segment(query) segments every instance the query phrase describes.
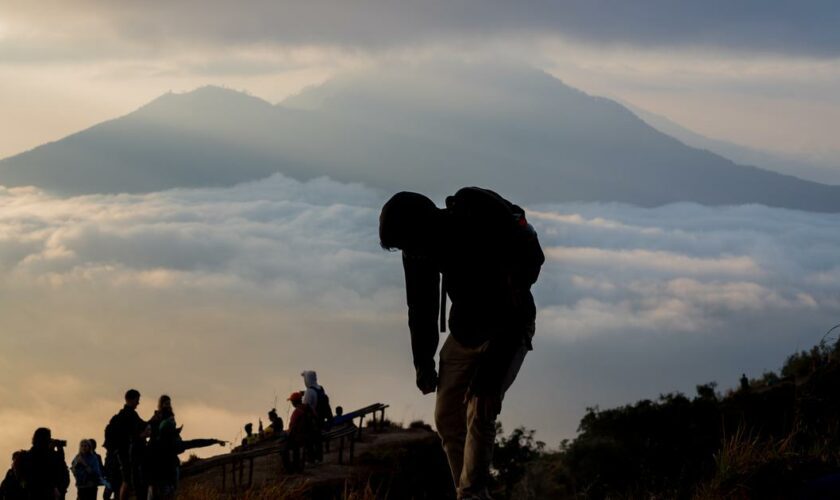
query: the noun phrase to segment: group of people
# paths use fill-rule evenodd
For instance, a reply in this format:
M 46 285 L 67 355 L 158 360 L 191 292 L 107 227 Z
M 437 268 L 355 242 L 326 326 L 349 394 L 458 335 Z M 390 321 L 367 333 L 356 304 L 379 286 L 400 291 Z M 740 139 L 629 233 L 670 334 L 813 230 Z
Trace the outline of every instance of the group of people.
M 13 452 L 12 465 L 0 485 L 0 500 L 17 500 L 44 499 L 55 500 L 64 498 L 70 485 L 69 471 L 65 460 L 64 449 L 67 442 L 53 439 L 50 428 L 39 428 L 33 433 L 31 449 Z
M 531 290 L 546 259 L 535 230 L 527 221 L 524 210 L 492 191 L 469 186 L 446 198 L 446 208 L 438 208 L 430 198 L 414 192 L 397 192 L 382 208 L 379 223 L 380 246 L 387 250 L 401 250 L 408 309 L 408 318 L 417 388 L 424 394 L 436 393 L 435 421 L 448 461 L 459 500 L 485 500 L 490 497 L 488 487 L 497 419 L 505 396 L 532 347 L 537 310 Z M 81 485 L 103 484 L 124 499 L 132 489 L 141 499 L 148 487 L 156 498 L 172 497 L 178 481 L 178 454 L 189 448 L 222 442 L 217 440 L 182 441 L 169 398 L 162 395 L 156 414 L 148 423 L 137 415 L 140 394 L 133 390 L 126 393 L 126 407 L 108 423 L 111 434 L 106 430 L 104 476 L 91 442 L 82 448 L 73 468 L 83 473 Z M 60 499 L 70 484 L 63 455 L 47 428 L 37 430 L 30 451 L 16 454 L 9 487 L 4 480 L 0 500 L 16 498 Z M 312 462 L 321 460 L 321 431 L 334 420 L 323 404 L 329 402 L 313 371 L 304 373 L 305 391 L 292 393 L 288 399 L 295 408 L 286 431 L 279 416 L 270 414 L 272 434 L 284 433 L 287 445 L 283 460 L 288 471 L 301 469 L 301 449 Z M 440 336 L 449 326 L 450 333 L 438 355 Z M 29 491 L 28 496 L 14 496 L 17 486 Z M 254 438 L 251 425 L 244 445 L 251 445 Z M 453 301 L 447 322 L 447 298 Z
M 200 439 L 184 440 L 181 436 L 182 426 L 177 425 L 170 395 L 160 396 L 156 410 L 147 421 L 138 415 L 141 393 L 132 388 L 124 394 L 124 407 L 110 419 L 105 429 L 105 459 L 97 451 L 97 442 L 93 439 L 82 439 L 68 469 L 65 454 L 66 441 L 53 439 L 50 428 L 39 428 L 34 432 L 31 449 L 16 451 L 12 457 L 12 464 L 0 486 L 0 500 L 64 500 L 71 485 L 70 473 L 74 476 L 78 500 L 96 500 L 100 488 L 104 489 L 103 500 L 125 500 L 131 497 L 147 500 L 174 499 L 180 477 L 180 454 L 190 449 L 225 444 L 221 439 Z M 304 371 L 302 375 L 306 390 L 293 392 L 287 399 L 294 408 L 287 429 L 275 408 L 268 412 L 269 425 L 255 433 L 250 423 L 245 426 L 246 436 L 242 442 L 242 449 L 266 440 L 284 438 L 283 464 L 288 472 L 301 472 L 305 461 L 317 463 L 323 460 L 322 432 L 332 426 L 333 414 L 328 395 L 318 382 L 316 371 Z
M 160 396 L 156 411 L 148 421 L 142 419 L 137 412 L 141 396 L 138 390 L 130 389 L 125 394 L 123 408 L 111 418 L 105 429 L 105 443 L 106 455 L 104 461 L 96 451 L 96 440 L 83 438 L 68 470 L 64 452 L 67 442 L 53 439 L 49 428 L 39 428 L 34 432 L 31 449 L 18 451 L 13 454 L 11 467 L 0 486 L 0 500 L 64 500 L 70 485 L 70 470 L 74 476 L 78 500 L 96 500 L 100 486 L 104 488 L 104 500 L 125 500 L 131 497 L 152 500 L 174 498 L 178 483 L 180 464 L 178 455 L 189 449 L 216 445 L 225 445 L 225 441 L 214 439 L 185 440 L 181 438 L 182 426 L 177 425 L 171 399 L 168 395 Z
M 269 411 L 268 416 L 270 424 L 264 429 L 260 420 L 258 433 L 254 433 L 252 422 L 244 426 L 245 433 L 240 450 L 271 440 L 283 438 L 283 464 L 288 473 L 302 472 L 305 462 L 320 463 L 323 459 L 323 432 L 332 426 L 334 417 L 329 397 L 324 389 L 318 382 L 316 371 L 307 370 L 301 373 L 306 388 L 302 391 L 293 391 L 287 399 L 294 409 L 290 417 L 288 429 L 284 429 L 282 419 L 278 415 L 276 409 Z M 336 407 L 336 414 L 342 414 L 341 407 Z

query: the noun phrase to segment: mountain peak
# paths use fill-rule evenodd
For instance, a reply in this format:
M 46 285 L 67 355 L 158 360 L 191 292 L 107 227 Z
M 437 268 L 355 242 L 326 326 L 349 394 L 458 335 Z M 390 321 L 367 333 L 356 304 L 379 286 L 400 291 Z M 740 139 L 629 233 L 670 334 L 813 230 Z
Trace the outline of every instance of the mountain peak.
M 206 85 L 190 91 L 178 93 L 170 91 L 160 96 L 137 110 L 134 114 L 147 119 L 163 120 L 168 121 L 174 119 L 186 112 L 191 115 L 210 112 L 222 116 L 226 113 L 245 113 L 268 109 L 272 109 L 272 104 L 247 92 L 214 85 Z
M 739 165 L 707 151 L 691 148 L 653 129 L 620 104 L 573 89 L 545 72 L 519 66 L 475 64 L 421 64 L 367 69 L 305 91 L 287 104 L 308 104 L 309 111 L 292 110 L 228 88 L 205 86 L 183 94 L 168 93 L 126 116 L 0 162 L 0 185 L 34 185 L 66 193 L 115 192 L 145 192 L 176 187 L 230 185 L 279 173 L 302 180 L 325 175 L 341 182 L 357 182 L 388 191 L 415 190 L 438 199 L 460 185 L 482 185 L 526 203 L 565 201 L 613 201 L 649 206 L 688 201 L 712 205 L 753 203 L 807 210 L 840 212 L 840 189 Z

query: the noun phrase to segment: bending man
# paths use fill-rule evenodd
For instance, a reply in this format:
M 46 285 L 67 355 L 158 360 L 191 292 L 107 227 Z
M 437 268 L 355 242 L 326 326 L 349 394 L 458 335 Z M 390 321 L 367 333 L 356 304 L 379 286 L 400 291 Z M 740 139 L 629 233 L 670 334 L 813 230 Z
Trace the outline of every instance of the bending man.
M 380 217 L 380 243 L 383 248 L 402 250 L 408 308 L 408 318 L 417 386 L 425 395 L 437 390 L 435 421 L 449 462 L 459 499 L 489 498 L 487 486 L 495 436 L 495 421 L 501 410 L 502 397 L 514 380 L 531 345 L 537 311 L 529 288 L 535 283 L 544 259 L 535 231 L 526 221 L 524 211 L 492 191 L 473 187 L 462 189 L 446 199 L 446 209 L 440 209 L 426 196 L 408 192 L 397 193 L 384 205 Z M 434 359 L 439 340 L 438 317 L 441 332 L 445 331 L 446 297 L 451 299 L 450 333 L 440 353 L 440 374 L 436 372 Z

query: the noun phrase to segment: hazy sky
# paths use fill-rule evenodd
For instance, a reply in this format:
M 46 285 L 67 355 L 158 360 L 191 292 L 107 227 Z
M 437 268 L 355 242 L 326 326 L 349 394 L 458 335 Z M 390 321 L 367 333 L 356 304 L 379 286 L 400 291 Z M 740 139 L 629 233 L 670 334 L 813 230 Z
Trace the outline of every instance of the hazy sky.
M 477 0 L 408 2 L 323 2 L 123 1 L 0 1 L 0 157 L 7 156 L 130 111 L 167 90 L 188 90 L 209 82 L 244 89 L 274 102 L 343 70 L 378 61 L 421 57 L 506 58 L 529 62 L 586 91 L 618 98 L 666 116 L 705 135 L 764 149 L 792 153 L 823 165 L 840 166 L 840 150 L 835 131 L 840 123 L 840 41 L 840 7 L 833 1 L 744 1 L 674 2 L 655 0 L 634 2 L 612 1 L 511 2 Z
M 279 176 L 227 189 L 178 190 L 134 196 L 53 197 L 33 188 L 0 189 L 0 454 L 0 468 L 13 449 L 25 446 L 36 426 L 49 424 L 61 438 L 98 437 L 129 385 L 145 393 L 141 414 L 150 415 L 156 395 L 171 392 L 187 438 L 208 435 L 229 439 L 273 404 L 299 385 L 300 370 L 317 369 L 334 402 L 350 408 L 379 400 L 391 403 L 395 419 L 430 418 L 433 401 L 414 390 L 399 257 L 377 248 L 376 216 L 387 193 L 321 179 L 303 184 Z M 7 156 L 130 111 L 166 91 L 219 83 L 275 101 L 345 70 L 387 61 L 423 58 L 503 59 L 529 62 L 590 93 L 616 97 L 668 117 L 704 134 L 840 167 L 840 92 L 840 8 L 832 1 L 644 1 L 490 2 L 486 1 L 352 2 L 40 1 L 0 0 L 0 156 Z M 713 380 L 732 387 L 743 370 L 753 377 L 779 366 L 793 349 L 811 347 L 840 316 L 839 217 L 752 206 L 711 208 L 686 204 L 647 210 L 608 203 L 529 207 L 550 258 L 536 290 L 540 313 L 536 346 L 506 403 L 504 424 L 534 426 L 551 445 L 572 436 L 586 406 L 624 403 Z

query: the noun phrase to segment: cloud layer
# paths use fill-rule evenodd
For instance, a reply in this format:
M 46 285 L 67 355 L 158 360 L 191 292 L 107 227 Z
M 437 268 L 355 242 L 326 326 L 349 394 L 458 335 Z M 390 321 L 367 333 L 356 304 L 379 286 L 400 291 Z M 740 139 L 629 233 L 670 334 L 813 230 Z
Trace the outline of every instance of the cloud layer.
M 28 188 L 0 190 L 0 381 L 1 455 L 24 446 L 36 425 L 49 425 L 66 438 L 98 437 L 127 387 L 137 387 L 145 396 L 141 413 L 150 414 L 156 395 L 170 392 L 188 435 L 234 439 L 239 428 L 276 404 L 285 413 L 285 396 L 299 385 L 302 369 L 317 369 L 334 402 L 348 409 L 375 401 L 390 402 L 394 419 L 431 418 L 433 400 L 421 397 L 413 386 L 399 256 L 378 249 L 376 230 L 378 208 L 387 196 L 360 185 L 345 185 L 322 179 L 301 183 L 278 176 L 228 189 L 178 190 L 139 196 L 96 196 L 62 199 Z M 839 216 L 811 214 L 753 206 L 711 208 L 682 204 L 647 210 L 620 205 L 568 204 L 529 207 L 549 258 L 535 292 L 540 309 L 536 347 L 507 400 L 505 424 L 534 426 L 552 444 L 571 436 L 586 405 L 610 406 L 672 390 L 691 391 L 695 384 L 717 379 L 725 387 L 734 385 L 742 370 L 753 376 L 778 367 L 789 352 L 812 345 L 840 317 Z

